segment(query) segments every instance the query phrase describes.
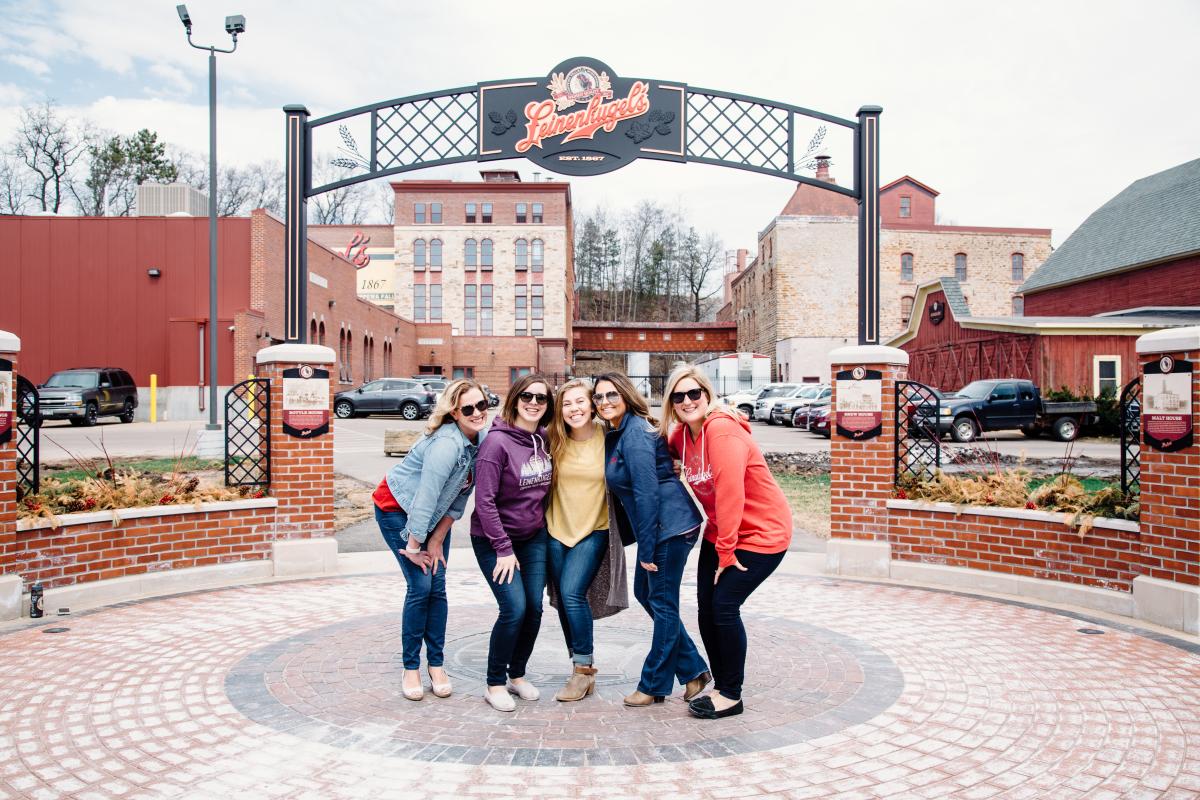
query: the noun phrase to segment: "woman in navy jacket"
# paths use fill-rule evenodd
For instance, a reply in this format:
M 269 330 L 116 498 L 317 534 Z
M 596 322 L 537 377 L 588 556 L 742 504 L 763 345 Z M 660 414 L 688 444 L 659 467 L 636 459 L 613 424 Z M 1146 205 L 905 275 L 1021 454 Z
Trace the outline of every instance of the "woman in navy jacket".
M 596 378 L 593 399 L 599 416 L 607 423 L 605 479 L 621 514 L 636 537 L 638 565 L 635 572 L 634 596 L 654 621 L 651 649 L 646 658 L 637 690 L 623 700 L 626 706 L 641 707 L 660 702 L 671 692 L 676 678 L 685 686 L 684 700 L 691 699 L 704 690 L 711 678 L 705 662 L 682 624 L 679 611 L 680 585 L 689 552 L 696 542 L 702 520 L 697 509 L 675 472 L 664 439 L 659 435 L 647 405 L 627 377 L 619 373 L 605 373 Z

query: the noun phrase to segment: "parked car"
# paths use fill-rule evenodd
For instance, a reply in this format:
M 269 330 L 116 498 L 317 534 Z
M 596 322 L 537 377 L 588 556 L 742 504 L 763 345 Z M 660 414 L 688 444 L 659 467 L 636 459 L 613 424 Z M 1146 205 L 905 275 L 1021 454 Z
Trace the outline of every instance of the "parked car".
M 769 387 L 742 391 L 725 395 L 718 398 L 718 401 L 723 403 L 742 412 L 748 418 L 752 419 L 754 412 L 754 405 L 756 401 Z
M 814 404 L 831 396 L 832 388 L 825 384 L 808 384 L 794 397 L 782 399 L 776 402 L 771 412 L 771 424 L 779 423 L 793 426 L 793 418 L 798 409 Z
M 93 426 L 101 416 L 116 416 L 124 423 L 132 423 L 138 402 L 137 388 L 129 372 L 119 368 L 91 368 L 83 367 L 55 372 L 39 389 L 40 412 L 43 419 L 68 419 L 72 425 Z
M 419 381 L 422 384 L 436 395 L 440 395 L 443 390 L 449 385 L 449 381 L 440 377 L 428 375 L 422 375 L 418 376 L 413 376 L 413 380 Z
M 1082 427 L 1095 421 L 1098 412 L 1094 402 L 1047 402 L 1042 400 L 1039 388 L 1030 381 L 1011 379 L 975 380 L 955 393 L 946 395 L 940 403 L 937 429 L 939 436 L 949 433 L 956 442 L 969 442 L 985 431 L 1019 429 L 1032 439 L 1048 431 L 1059 441 L 1070 441 L 1076 438 Z M 927 425 L 918 407 L 916 422 Z
M 751 420 L 765 421 L 771 424 L 770 413 L 776 402 L 781 399 L 794 396 L 807 387 L 803 384 L 785 383 L 776 383 L 770 385 L 762 390 L 755 401 L 753 414 L 751 416 Z
M 417 420 L 428 416 L 432 411 L 436 402 L 436 394 L 420 381 L 412 379 L 385 378 L 369 382 L 358 388 L 337 393 L 334 399 L 334 412 L 338 418 L 345 419 L 373 414 L 398 414 L 407 420 Z
M 793 427 L 811 430 L 811 423 L 821 409 L 830 407 L 831 396 L 827 394 L 822 398 L 817 399 L 813 402 L 797 406 L 792 413 L 787 423 Z
M 488 401 L 490 407 L 494 408 L 498 406 L 500 401 L 499 396 L 495 393 L 484 383 L 482 387 L 485 397 Z
M 808 413 L 808 426 L 810 431 L 826 438 L 830 438 L 832 426 L 832 406 L 827 401 L 825 404 L 810 406 Z

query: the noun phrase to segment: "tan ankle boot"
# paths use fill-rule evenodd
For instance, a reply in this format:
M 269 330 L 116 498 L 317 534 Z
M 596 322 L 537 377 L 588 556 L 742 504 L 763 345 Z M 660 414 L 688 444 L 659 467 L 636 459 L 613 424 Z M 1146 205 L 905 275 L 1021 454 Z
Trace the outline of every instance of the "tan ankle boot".
M 559 690 L 555 696 L 556 701 L 567 702 L 579 701 L 594 692 L 596 669 L 590 666 L 582 665 L 575 665 L 573 673 L 563 688 Z
M 701 693 L 712 679 L 710 672 L 706 670 L 696 677 L 685 684 L 683 698 L 686 702 L 691 700 Z

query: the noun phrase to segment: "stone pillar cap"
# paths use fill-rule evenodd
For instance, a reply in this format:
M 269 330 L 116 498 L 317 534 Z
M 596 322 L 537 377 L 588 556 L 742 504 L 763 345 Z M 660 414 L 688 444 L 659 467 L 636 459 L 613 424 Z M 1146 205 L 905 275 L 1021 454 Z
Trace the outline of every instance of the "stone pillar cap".
M 856 345 L 837 348 L 829 353 L 830 364 L 882 364 L 907 366 L 910 360 L 907 352 L 901 349 L 882 345 Z
M 21 348 L 20 343 L 20 339 L 14 334 L 0 329 L 0 352 L 6 352 L 15 353 L 19 352 Z
M 1136 352 L 1142 354 L 1200 351 L 1200 326 L 1189 326 L 1162 330 L 1140 336 L 1136 343 Z
M 336 360 L 334 351 L 328 347 L 320 345 L 286 343 L 263 348 L 256 353 L 256 363 L 261 365 L 271 363 L 303 363 L 334 364 Z

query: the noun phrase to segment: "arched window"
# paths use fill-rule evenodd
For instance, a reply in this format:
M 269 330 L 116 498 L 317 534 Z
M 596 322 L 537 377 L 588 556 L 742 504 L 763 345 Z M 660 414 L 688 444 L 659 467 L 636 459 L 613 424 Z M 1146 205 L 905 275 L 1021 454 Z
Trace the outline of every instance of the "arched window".
M 1023 316 L 1024 312 L 1023 305 L 1023 296 L 1014 296 L 1012 299 L 1012 316 Z
M 955 256 L 955 276 L 958 281 L 968 281 L 967 264 L 967 257 L 965 253 L 957 253 Z
M 413 258 L 414 270 L 422 271 L 426 269 L 426 243 L 424 239 L 416 239 L 413 245 Z
M 317 344 L 317 322 L 315 318 L 310 322 L 310 327 L 309 344 Z
M 528 269 L 529 262 L 528 261 L 528 242 L 525 238 L 520 238 L 515 241 L 515 269 L 520 271 Z
M 1024 257 L 1022 253 L 1013 253 L 1011 257 L 1011 262 L 1012 270 L 1011 279 L 1015 282 L 1024 282 Z
M 370 352 L 369 341 L 368 337 L 364 334 L 363 341 L 363 378 L 364 382 L 372 380 Z
M 442 241 L 439 239 L 434 239 L 430 241 L 429 263 L 430 269 L 436 271 L 440 271 L 442 267 Z
M 346 338 L 344 329 L 339 331 L 338 356 L 339 367 L 338 372 L 340 382 L 347 382 L 346 373 L 346 353 L 345 342 Z
M 468 238 L 464 245 L 464 265 L 466 270 L 471 271 L 476 270 L 478 265 L 478 242 L 473 238 Z
M 493 267 L 493 243 L 491 239 L 483 239 L 481 249 L 481 266 L 483 270 L 490 271 Z
M 901 256 L 901 281 L 906 282 L 913 282 L 913 253 L 903 253 Z
M 914 302 L 913 296 L 906 295 L 901 297 L 900 309 L 901 313 L 901 320 L 904 325 L 908 323 L 912 313 Z
M 324 321 L 320 321 L 318 328 L 318 344 L 324 346 L 326 343 L 326 329 Z
M 345 356 L 346 382 L 350 383 L 354 383 L 353 370 L 353 336 L 351 330 L 347 327 L 345 341 Z
M 532 272 L 542 272 L 544 260 L 544 244 L 542 240 L 535 238 L 532 242 L 531 254 L 532 266 Z

